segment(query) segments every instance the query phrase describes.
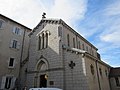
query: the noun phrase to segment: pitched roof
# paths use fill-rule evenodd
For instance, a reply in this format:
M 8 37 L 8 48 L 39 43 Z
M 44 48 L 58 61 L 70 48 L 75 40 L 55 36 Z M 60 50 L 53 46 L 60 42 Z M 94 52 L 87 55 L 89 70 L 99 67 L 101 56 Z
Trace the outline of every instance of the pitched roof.
M 88 41 L 82 36 L 72 28 L 66 23 L 61 19 L 57 19 L 49 18 L 43 18 L 38 25 L 34 28 L 32 33 L 31 34 L 32 36 L 33 31 L 34 33 L 37 28 L 38 30 L 38 27 L 42 25 L 42 23 L 55 24 L 61 24 L 65 27 L 69 29 L 70 31 L 74 33 L 79 37 L 89 44 L 90 46 L 91 44 L 91 48 L 92 47 L 97 50 L 99 50 L 97 48 Z
M 1 14 L 0 15 L 0 16 L 9 20 L 13 22 L 22 26 L 22 27 L 26 28 L 31 31 L 32 29 L 29 28 L 24 25 L 17 22 Z

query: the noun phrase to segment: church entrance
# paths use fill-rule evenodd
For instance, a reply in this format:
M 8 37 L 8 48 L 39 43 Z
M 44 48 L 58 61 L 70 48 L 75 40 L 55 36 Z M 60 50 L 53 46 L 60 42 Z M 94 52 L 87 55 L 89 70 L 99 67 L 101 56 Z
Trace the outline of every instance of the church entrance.
M 45 73 L 44 75 L 40 75 L 40 85 L 41 89 L 43 86 L 44 88 L 47 87 L 47 81 Z

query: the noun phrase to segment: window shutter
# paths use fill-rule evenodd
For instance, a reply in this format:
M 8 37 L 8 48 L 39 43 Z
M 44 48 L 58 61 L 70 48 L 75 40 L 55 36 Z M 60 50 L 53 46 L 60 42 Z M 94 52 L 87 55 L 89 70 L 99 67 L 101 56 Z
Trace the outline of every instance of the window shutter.
M 24 30 L 20 29 L 19 31 L 19 35 L 22 35 L 22 31 Z
M 15 31 L 16 27 L 13 27 L 13 33 L 15 33 Z
M 13 77 L 11 82 L 11 86 L 10 86 L 12 90 L 15 86 L 16 77 Z
M 2 23 L 2 28 L 6 27 L 5 26 L 5 22 Z
M 6 76 L 3 76 L 2 79 L 1 85 L 1 89 L 4 89 L 6 80 Z
M 13 45 L 13 40 L 11 40 L 10 45 L 11 49 Z
M 17 49 L 20 49 L 20 44 L 21 43 L 17 42 Z
M 58 36 L 62 36 L 62 27 L 59 26 L 58 29 Z
M 3 27 L 3 22 L 4 21 L 0 20 L 0 29 L 4 28 Z

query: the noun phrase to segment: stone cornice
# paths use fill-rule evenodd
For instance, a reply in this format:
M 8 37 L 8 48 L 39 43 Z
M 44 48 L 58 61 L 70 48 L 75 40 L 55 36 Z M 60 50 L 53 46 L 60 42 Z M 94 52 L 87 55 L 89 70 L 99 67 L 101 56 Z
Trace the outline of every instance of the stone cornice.
M 101 60 L 100 60 L 87 52 L 88 51 L 80 50 L 81 49 L 67 47 L 66 45 L 63 45 L 62 48 L 67 51 L 70 51 L 71 53 L 75 52 L 77 54 L 81 54 L 83 58 L 84 57 L 88 57 L 95 61 L 96 61 L 110 68 L 111 68 L 111 66 L 107 64 Z

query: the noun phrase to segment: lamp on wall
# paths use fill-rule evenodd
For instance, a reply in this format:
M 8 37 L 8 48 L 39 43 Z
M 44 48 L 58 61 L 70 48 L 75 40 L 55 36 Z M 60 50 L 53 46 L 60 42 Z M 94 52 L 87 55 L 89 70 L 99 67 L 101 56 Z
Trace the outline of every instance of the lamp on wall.
M 48 75 L 46 73 L 45 75 L 45 79 L 47 80 L 48 79 Z

